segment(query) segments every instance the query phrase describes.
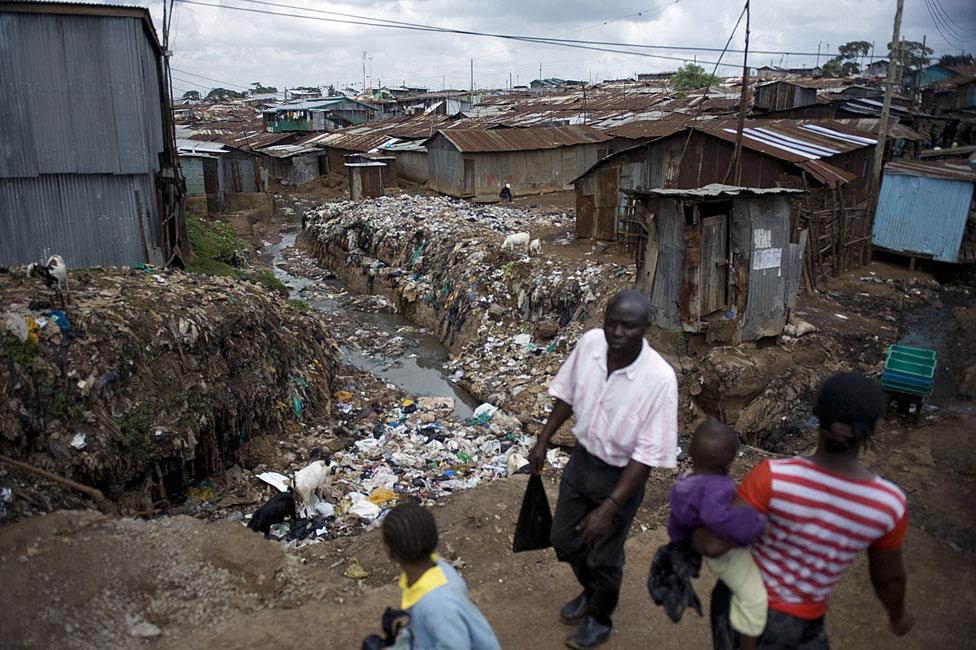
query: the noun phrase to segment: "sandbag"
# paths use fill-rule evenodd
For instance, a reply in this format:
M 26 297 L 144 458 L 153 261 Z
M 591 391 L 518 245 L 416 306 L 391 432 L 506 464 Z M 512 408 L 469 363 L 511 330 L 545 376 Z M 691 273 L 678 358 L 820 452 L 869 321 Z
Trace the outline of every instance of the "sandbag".
M 523 551 L 544 549 L 552 546 L 550 539 L 552 523 L 552 516 L 542 480 L 540 476 L 533 474 L 529 479 L 523 500 L 513 540 L 513 551 L 517 553 Z

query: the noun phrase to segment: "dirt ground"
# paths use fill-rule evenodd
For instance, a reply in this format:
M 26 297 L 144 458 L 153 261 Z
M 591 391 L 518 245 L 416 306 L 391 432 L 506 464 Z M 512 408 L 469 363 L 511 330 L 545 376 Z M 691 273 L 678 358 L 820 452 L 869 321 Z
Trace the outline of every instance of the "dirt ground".
M 356 648 L 366 634 L 376 631 L 384 607 L 398 604 L 395 569 L 384 557 L 376 530 L 291 552 L 231 521 L 209 523 L 184 516 L 147 521 L 109 518 L 95 512 L 61 512 L 0 529 L 0 571 L 5 579 L 0 595 L 0 637 L 8 648 L 257 648 Z M 834 648 L 965 648 L 976 630 L 976 601 L 971 586 L 976 578 L 976 529 L 968 512 L 976 499 L 976 451 L 969 442 L 976 420 L 966 404 L 948 405 L 917 428 L 896 416 L 885 423 L 866 461 L 903 487 L 909 497 L 912 522 L 905 547 L 909 576 L 909 606 L 919 622 L 908 638 L 896 639 L 886 631 L 883 610 L 872 595 L 864 560 L 857 563 L 834 593 L 829 621 Z M 441 531 L 440 553 L 458 563 L 477 604 L 483 609 L 505 648 L 560 647 L 567 630 L 557 619 L 558 607 L 576 593 L 570 571 L 556 561 L 551 550 L 512 555 L 510 544 L 526 477 L 517 476 L 456 495 L 434 511 Z M 666 491 L 673 477 L 664 471 L 654 473 L 627 545 L 628 560 L 623 593 L 610 648 L 645 647 L 650 637 L 658 648 L 708 648 L 708 624 L 692 614 L 676 627 L 650 602 L 646 589 L 647 569 L 655 548 L 666 541 Z M 162 634 L 150 640 L 132 636 L 135 624 L 144 620 L 158 627 Z M 354 559 L 370 574 L 361 581 L 343 575 Z M 706 603 L 714 580 L 705 572 L 695 586 Z M 736 468 L 740 474 L 760 458 L 747 449 Z M 548 476 L 549 496 L 554 502 L 557 476 Z

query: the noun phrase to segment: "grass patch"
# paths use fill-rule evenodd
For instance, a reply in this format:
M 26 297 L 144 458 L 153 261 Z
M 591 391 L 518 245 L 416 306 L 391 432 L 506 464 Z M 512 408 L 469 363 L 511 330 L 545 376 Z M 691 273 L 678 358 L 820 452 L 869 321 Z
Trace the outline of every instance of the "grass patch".
M 289 292 L 287 288 L 282 281 L 277 278 L 271 270 L 267 269 L 263 269 L 257 271 L 247 272 L 247 279 L 253 282 L 261 285 L 276 292 L 281 295 L 287 296 Z
M 293 308 L 303 314 L 311 312 L 311 307 L 305 302 L 301 300 L 295 299 L 290 299 L 286 302 Z
M 187 229 L 195 257 L 187 266 L 187 270 L 194 273 L 238 278 L 241 272 L 230 263 L 236 259 L 236 252 L 248 248 L 247 244 L 228 226 L 218 221 L 208 220 L 188 212 L 186 216 Z

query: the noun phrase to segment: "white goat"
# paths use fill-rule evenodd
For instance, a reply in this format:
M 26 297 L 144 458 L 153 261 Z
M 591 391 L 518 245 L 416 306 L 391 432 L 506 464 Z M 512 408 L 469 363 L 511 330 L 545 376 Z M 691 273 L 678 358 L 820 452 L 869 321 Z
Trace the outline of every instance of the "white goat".
M 310 516 L 312 508 L 318 500 L 322 498 L 325 489 L 331 485 L 332 479 L 339 467 L 332 461 L 317 460 L 297 472 L 292 482 L 293 491 L 297 500 L 301 504 L 299 512 L 306 516 Z
M 54 288 L 60 296 L 62 303 L 67 302 L 69 292 L 67 267 L 62 257 L 58 255 L 53 255 L 48 258 L 46 264 L 42 265 L 34 263 L 29 264 L 26 269 L 28 277 L 33 276 L 38 276 L 44 278 L 45 284 L 50 288 Z
M 524 253 L 528 253 L 531 238 L 528 232 L 520 232 L 507 236 L 503 242 L 502 246 L 502 250 L 515 250 L 516 246 L 522 248 Z
M 528 249 L 530 253 L 534 253 L 536 254 L 541 253 L 541 244 L 540 239 L 536 238 L 536 239 L 531 240 Z

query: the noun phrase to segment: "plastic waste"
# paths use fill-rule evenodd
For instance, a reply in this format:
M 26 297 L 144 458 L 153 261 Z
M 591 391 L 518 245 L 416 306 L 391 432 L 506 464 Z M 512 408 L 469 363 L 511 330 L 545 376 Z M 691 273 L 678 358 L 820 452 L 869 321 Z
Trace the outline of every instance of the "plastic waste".
M 86 440 L 87 436 L 85 432 L 79 432 L 74 435 L 70 444 L 74 449 L 79 450 L 83 450 L 87 444 Z

